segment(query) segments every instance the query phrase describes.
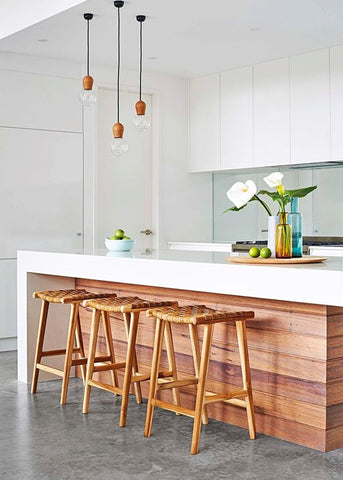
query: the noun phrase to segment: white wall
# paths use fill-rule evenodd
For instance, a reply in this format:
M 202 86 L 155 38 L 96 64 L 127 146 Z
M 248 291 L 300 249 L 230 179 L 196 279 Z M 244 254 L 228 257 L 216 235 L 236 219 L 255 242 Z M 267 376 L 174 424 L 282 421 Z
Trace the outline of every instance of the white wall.
M 212 177 L 211 173 L 199 174 L 187 174 L 188 148 L 188 80 L 181 78 L 144 72 L 143 79 L 143 90 L 153 95 L 153 127 L 156 131 L 154 148 L 156 153 L 154 160 L 155 165 L 154 210 L 155 222 L 154 229 L 159 231 L 158 243 L 161 248 L 166 247 L 168 241 L 184 240 L 195 241 L 212 241 Z M 81 89 L 81 80 L 84 74 L 84 67 L 74 62 L 66 62 L 49 59 L 11 54 L 4 54 L 0 59 L 0 69 L 14 70 L 46 75 L 58 76 L 79 79 Z M 115 86 L 115 68 L 110 69 L 92 65 L 92 74 L 95 79 L 95 85 L 110 86 Z M 137 91 L 138 77 L 137 72 L 129 71 L 122 71 L 121 80 L 122 87 L 128 90 Z M 93 218 L 89 201 L 85 219 L 85 231 L 92 231 L 87 225 L 92 223 Z M 90 177 L 86 183 L 86 194 L 92 198 L 92 183 Z M 93 170 L 90 164 L 89 171 Z

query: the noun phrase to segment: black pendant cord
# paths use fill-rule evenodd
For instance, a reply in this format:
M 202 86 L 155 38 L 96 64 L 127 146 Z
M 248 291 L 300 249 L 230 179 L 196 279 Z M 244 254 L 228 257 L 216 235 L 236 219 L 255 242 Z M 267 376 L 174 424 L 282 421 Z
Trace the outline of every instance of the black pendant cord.
M 90 51 L 89 44 L 89 19 L 87 19 L 87 76 L 89 76 L 89 63 L 90 65 L 89 56 L 89 49 Z
M 117 19 L 118 31 L 118 38 L 117 47 L 118 45 L 117 54 L 117 123 L 119 123 L 119 97 L 120 99 L 119 93 L 120 73 L 120 59 L 121 61 L 120 54 L 120 8 L 117 8 L 118 12 L 117 16 L 118 20 Z
M 89 23 L 92 18 L 93 18 L 93 14 L 91 13 L 84 13 L 84 18 L 87 22 L 87 50 L 86 54 L 87 53 L 86 57 L 87 59 L 86 63 L 88 64 L 86 65 L 87 71 L 87 76 L 89 76 L 89 72 L 90 58 L 89 60 L 90 54 L 90 27 Z
M 139 86 L 139 99 L 141 102 L 142 90 L 142 49 L 142 22 L 140 22 L 140 67 Z

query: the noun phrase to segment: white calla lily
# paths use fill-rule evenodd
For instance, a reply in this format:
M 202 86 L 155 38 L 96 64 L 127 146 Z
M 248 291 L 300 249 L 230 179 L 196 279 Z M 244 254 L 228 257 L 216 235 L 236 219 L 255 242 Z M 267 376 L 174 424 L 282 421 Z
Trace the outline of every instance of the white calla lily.
M 226 193 L 229 200 L 234 204 L 236 208 L 240 208 L 248 203 L 248 201 L 257 193 L 257 188 L 254 182 L 249 180 L 245 183 L 241 182 L 237 182 L 233 185 L 231 187 Z
M 283 175 L 281 172 L 273 172 L 268 176 L 264 178 L 264 180 L 270 188 L 275 188 L 278 186 L 282 185 L 282 181 Z

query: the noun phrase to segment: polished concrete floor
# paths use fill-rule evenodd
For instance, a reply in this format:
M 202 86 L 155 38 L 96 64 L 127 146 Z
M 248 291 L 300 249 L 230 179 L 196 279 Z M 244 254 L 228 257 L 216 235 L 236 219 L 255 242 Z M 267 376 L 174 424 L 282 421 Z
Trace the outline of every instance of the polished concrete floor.
M 80 379 L 72 379 L 69 392 L 68 405 L 59 406 L 60 381 L 46 382 L 39 384 L 37 395 L 30 396 L 29 387 L 16 381 L 16 356 L 14 351 L 0 354 L 0 479 L 13 480 L 124 480 L 128 479 L 147 480 L 200 480 L 204 479 L 253 480 L 343 480 L 343 449 L 326 454 L 261 435 L 254 441 L 250 441 L 246 430 L 214 421 L 202 429 L 200 452 L 196 457 L 189 455 L 192 420 L 186 417 L 177 417 L 172 413 L 156 409 L 152 437 L 148 439 L 143 436 L 145 416 L 145 405 L 138 406 L 133 399 L 130 404 L 127 428 L 118 428 L 120 398 L 93 388 L 89 415 L 82 415 L 81 410 L 83 388 Z

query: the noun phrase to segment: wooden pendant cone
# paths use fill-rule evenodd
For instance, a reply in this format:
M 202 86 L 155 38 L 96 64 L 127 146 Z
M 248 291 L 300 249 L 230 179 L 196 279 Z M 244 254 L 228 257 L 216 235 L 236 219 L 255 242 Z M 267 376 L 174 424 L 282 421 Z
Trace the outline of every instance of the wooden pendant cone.
M 84 90 L 92 90 L 94 80 L 92 79 L 94 78 L 88 75 L 83 78 L 83 86 Z
M 139 100 L 135 105 L 137 115 L 145 115 L 146 107 L 145 101 Z
M 118 123 L 113 124 L 113 125 L 112 129 L 114 138 L 123 138 L 124 128 L 124 126 L 120 123 L 116 122 Z

